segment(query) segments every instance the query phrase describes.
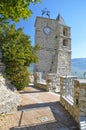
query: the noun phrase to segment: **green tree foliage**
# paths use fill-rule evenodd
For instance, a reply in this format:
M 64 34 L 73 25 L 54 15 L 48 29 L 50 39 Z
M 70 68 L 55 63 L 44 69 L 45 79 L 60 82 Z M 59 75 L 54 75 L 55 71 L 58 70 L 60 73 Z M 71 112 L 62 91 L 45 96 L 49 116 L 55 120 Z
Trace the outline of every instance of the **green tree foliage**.
M 12 84 L 14 84 L 16 86 L 17 90 L 21 90 L 25 88 L 24 87 L 28 86 L 29 80 L 29 74 L 27 70 L 27 67 L 25 66 L 15 66 L 15 67 L 12 65 L 8 65 L 10 66 L 6 66 L 6 70 L 5 70 L 8 78 L 11 80 Z M 13 69 L 13 67 L 14 67 L 14 68 Z
M 26 35 L 23 33 L 21 28 L 17 29 L 16 29 L 14 25 L 12 25 L 8 27 L 3 33 L 2 38 L 3 36 L 2 42 L 3 40 L 3 48 L 2 46 L 3 52 L 3 59 L 6 64 L 15 64 L 25 66 L 29 66 L 31 63 L 39 61 L 38 60 L 36 53 L 39 48 L 39 45 L 37 45 L 33 47 L 31 44 L 30 37 Z
M 36 4 L 34 3 L 39 2 L 41 1 L 39 0 L 0 0 L 0 23 L 2 20 L 6 20 L 10 19 L 17 22 L 17 20 L 18 22 L 21 18 L 26 19 L 31 16 L 32 12 L 29 8 L 30 3 Z
M 2 49 L 3 59 L 4 64 L 5 62 L 6 67 L 6 71 L 5 71 L 8 77 L 17 88 L 19 90 L 23 89 L 24 87 L 28 85 L 29 81 L 29 74 L 27 68 L 31 63 L 35 63 L 38 61 L 38 57 L 37 57 L 36 53 L 39 48 L 39 45 L 36 45 L 34 48 L 31 44 L 30 37 L 24 34 L 21 28 L 17 29 L 15 27 L 12 23 L 16 23 L 17 22 L 21 19 L 26 19 L 30 17 L 32 13 L 32 12 L 29 8 L 30 3 L 37 4 L 35 3 L 42 1 L 40 0 L 0 0 L 0 49 Z M 11 21 L 11 26 L 9 23 Z
M 3 42 L 2 47 L 3 57 L 3 61 L 6 65 L 6 72 L 8 76 L 8 77 L 17 88 L 18 90 L 24 88 L 29 82 L 29 77 L 28 79 L 29 74 L 27 69 L 27 65 L 28 66 L 32 63 L 36 63 L 38 60 L 38 58 L 36 54 L 38 49 L 39 49 L 39 45 L 37 45 L 33 47 L 31 44 L 30 37 L 26 35 L 23 33 L 21 28 L 17 29 L 16 29 L 14 25 L 12 25 L 6 28 L 5 29 L 2 33 L 2 44 Z

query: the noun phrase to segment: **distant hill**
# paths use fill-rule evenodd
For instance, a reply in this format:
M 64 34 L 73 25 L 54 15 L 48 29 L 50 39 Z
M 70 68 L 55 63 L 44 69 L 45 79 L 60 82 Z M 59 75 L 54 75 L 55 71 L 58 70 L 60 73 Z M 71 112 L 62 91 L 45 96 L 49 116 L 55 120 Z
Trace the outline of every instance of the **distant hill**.
M 77 76 L 82 77 L 83 77 L 84 72 L 86 72 L 86 58 L 74 58 L 76 59 L 72 59 L 72 74 L 76 75 L 75 74 L 75 72 Z
M 85 71 L 86 73 L 86 58 L 74 58 L 76 59 L 72 59 L 72 74 L 82 78 L 84 73 Z M 29 70 L 29 72 L 33 72 L 33 68 L 34 64 L 33 64 L 28 68 Z

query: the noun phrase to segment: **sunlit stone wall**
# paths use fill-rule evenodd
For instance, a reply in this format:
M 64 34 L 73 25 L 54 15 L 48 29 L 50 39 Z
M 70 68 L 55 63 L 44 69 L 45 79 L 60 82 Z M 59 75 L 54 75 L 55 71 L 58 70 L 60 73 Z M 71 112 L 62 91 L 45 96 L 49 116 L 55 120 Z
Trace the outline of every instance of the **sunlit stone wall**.
M 65 77 L 61 77 L 60 79 L 60 83 L 61 91 L 60 89 L 61 93 L 60 102 L 65 108 L 74 118 L 76 121 L 76 122 L 80 123 L 80 117 L 86 117 L 86 79 L 74 79 L 74 84 L 73 93 L 74 91 L 73 96 L 73 100 L 70 100 L 70 97 L 69 99 L 67 95 L 64 95 L 68 93 L 68 92 L 66 93 L 64 92 L 68 90 L 63 86 L 65 86 L 64 79 L 65 81 Z M 69 89 L 69 93 L 72 93 L 70 91 L 72 90 L 70 89 Z M 70 85 L 69 87 L 70 88 Z

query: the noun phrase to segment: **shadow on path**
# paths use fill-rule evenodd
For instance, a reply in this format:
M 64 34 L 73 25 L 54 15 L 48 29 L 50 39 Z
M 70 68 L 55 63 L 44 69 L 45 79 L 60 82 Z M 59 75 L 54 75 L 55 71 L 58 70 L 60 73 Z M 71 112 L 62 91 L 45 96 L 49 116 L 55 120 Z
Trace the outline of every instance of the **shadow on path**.
M 59 102 L 51 102 L 47 103 L 42 103 L 38 104 L 26 105 L 22 107 L 19 108 L 19 111 L 21 111 L 21 114 L 20 119 L 18 124 L 19 125 L 10 129 L 11 130 L 79 130 L 78 126 L 74 120 L 69 114 L 63 107 Z M 40 112 L 40 108 L 44 108 L 45 109 L 47 107 L 49 107 L 55 118 L 55 121 L 47 121 L 43 123 L 42 121 L 41 123 L 26 125 L 28 126 L 21 125 L 21 121 L 23 117 L 23 112 L 26 110 L 30 110 L 39 109 Z
M 78 125 L 74 120 L 73 117 L 69 115 L 69 114 L 60 103 L 60 102 L 52 100 L 54 101 L 50 102 L 41 102 L 40 104 L 40 102 L 32 104 L 24 105 L 25 106 L 20 106 L 18 107 L 18 111 L 21 112 L 20 118 L 18 124 L 19 125 L 11 128 L 9 129 L 12 130 L 79 130 Z M 45 115 L 49 115 L 51 113 L 53 117 L 54 117 L 54 120 L 51 120 L 52 118 L 50 120 L 46 120 L 46 117 L 43 123 L 41 120 L 39 124 L 39 121 L 38 123 L 34 122 L 36 123 L 33 122 L 33 124 L 29 123 L 29 120 L 28 121 L 27 125 L 22 124 L 22 120 L 24 120 L 24 116 L 25 112 L 27 114 L 29 110 L 29 115 L 27 115 L 31 118 L 28 119 L 32 119 L 30 116 L 31 116 L 30 114 L 31 112 L 35 114 L 35 110 L 36 110 L 40 113 L 40 117 L 41 115 L 44 116 L 42 115 L 46 116 L 43 114 L 45 113 L 41 114 L 41 112 L 48 110 L 47 109 L 51 110 L 49 111 L 50 113 Z M 22 94 L 29 93 L 27 94 L 32 93 L 37 93 L 41 94 L 39 93 L 44 92 L 43 90 L 36 88 L 32 86 L 29 87 L 32 87 L 32 91 L 30 88 L 30 91 L 28 90 L 20 93 Z M 36 118 L 36 115 L 33 115 L 34 118 Z M 53 94 L 49 95 L 49 96 L 53 96 L 51 95 Z M 46 91 L 45 93 L 47 94 Z M 42 109 L 43 111 L 40 110 Z M 39 98 L 38 100 L 40 100 Z M 57 97 L 56 98 L 57 100 Z

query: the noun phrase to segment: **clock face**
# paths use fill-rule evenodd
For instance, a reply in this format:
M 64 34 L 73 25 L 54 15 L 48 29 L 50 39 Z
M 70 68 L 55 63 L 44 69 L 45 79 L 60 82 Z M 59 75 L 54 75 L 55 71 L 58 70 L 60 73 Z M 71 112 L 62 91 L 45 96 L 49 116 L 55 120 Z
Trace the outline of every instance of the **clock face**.
M 49 35 L 51 31 L 50 27 L 46 26 L 45 28 L 44 26 L 44 32 L 45 34 Z

